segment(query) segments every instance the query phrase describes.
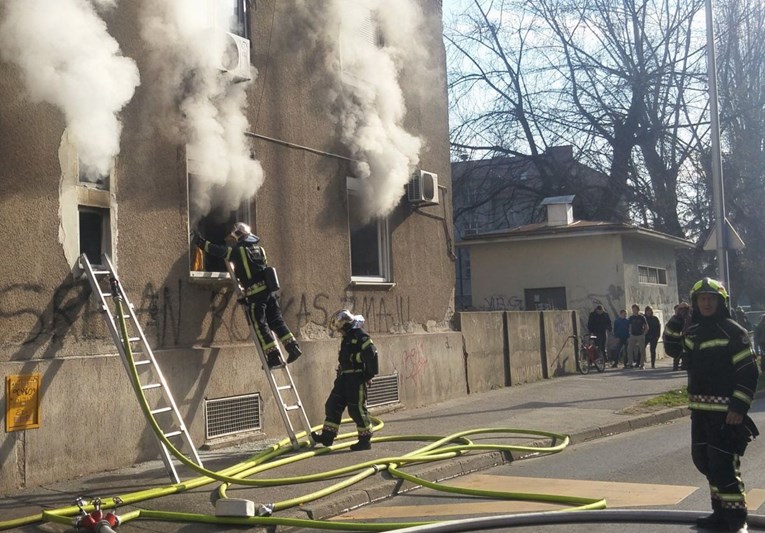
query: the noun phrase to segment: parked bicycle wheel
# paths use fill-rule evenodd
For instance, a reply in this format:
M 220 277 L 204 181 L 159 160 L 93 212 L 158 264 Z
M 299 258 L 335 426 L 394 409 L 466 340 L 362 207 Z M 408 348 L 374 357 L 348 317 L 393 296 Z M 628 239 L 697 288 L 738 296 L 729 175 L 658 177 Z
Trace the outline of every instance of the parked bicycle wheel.
M 606 365 L 605 357 L 601 349 L 598 346 L 595 360 L 592 362 L 599 373 L 604 373 Z
M 580 347 L 578 353 L 578 358 L 577 362 L 579 371 L 582 374 L 588 374 L 590 369 L 589 357 L 588 356 L 587 349 L 583 347 Z

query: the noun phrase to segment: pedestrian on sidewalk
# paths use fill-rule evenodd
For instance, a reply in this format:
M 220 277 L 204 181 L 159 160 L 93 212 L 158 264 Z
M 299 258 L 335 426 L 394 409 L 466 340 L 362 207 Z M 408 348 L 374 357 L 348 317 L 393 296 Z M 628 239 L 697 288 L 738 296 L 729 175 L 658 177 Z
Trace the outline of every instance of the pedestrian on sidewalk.
M 644 312 L 648 328 L 645 338 L 646 343 L 646 347 L 650 347 L 651 364 L 651 368 L 655 368 L 657 344 L 661 334 L 661 324 L 658 318 L 654 314 L 651 306 L 646 306 Z
M 260 238 L 252 233 L 249 225 L 238 221 L 233 227 L 231 234 L 226 238 L 234 244 L 216 244 L 206 240 L 196 231 L 192 231 L 192 240 L 204 253 L 233 262 L 235 275 L 242 288 L 247 315 L 256 332 L 258 341 L 266 357 L 269 368 L 281 367 L 284 363 L 273 333 L 276 333 L 289 355 L 286 363 L 292 363 L 301 356 L 302 352 L 296 339 L 284 321 L 276 292 L 279 288 L 275 270 L 267 264 L 266 252 L 260 244 Z
M 589 334 L 597 337 L 597 345 L 605 357 L 606 351 L 606 345 L 607 335 L 612 329 L 612 325 L 611 320 L 608 314 L 604 309 L 602 305 L 597 305 L 593 311 L 589 314 L 587 327 Z
M 347 407 L 350 416 L 357 425 L 358 442 L 350 446 L 351 451 L 371 450 L 372 425 L 366 403 L 367 391 L 372 379 L 379 372 L 377 350 L 369 335 L 362 328 L 365 318 L 361 315 L 354 315 L 345 308 L 333 314 L 330 323 L 330 329 L 343 334 L 339 353 L 337 374 L 333 387 L 325 404 L 325 418 L 321 433 L 314 432 L 310 433 L 314 441 L 329 447 L 338 434 L 343 412 Z
M 743 482 L 741 478 L 740 461 L 748 443 L 760 433 L 747 413 L 753 400 L 759 375 L 747 331 L 732 318 L 728 306 L 728 293 L 721 283 L 708 277 L 696 282 L 691 291 L 692 323 L 682 337 L 688 358 L 688 390 L 691 421 L 692 458 L 695 466 L 708 480 L 713 514 L 696 520 L 700 528 L 728 531 L 746 531 L 747 508 Z
M 627 318 L 627 311 L 623 309 L 619 311 L 619 317 L 615 319 L 613 326 L 613 334 L 619 341 L 616 347 L 611 366 L 613 368 L 618 367 L 621 351 L 625 348 L 625 359 L 624 363 L 626 368 L 627 360 L 626 347 L 627 347 L 629 336 L 629 321 Z
M 642 369 L 644 365 L 646 350 L 645 336 L 648 330 L 648 325 L 646 319 L 640 312 L 640 308 L 638 304 L 632 304 L 632 314 L 629 318 L 629 337 L 627 351 L 627 361 L 624 368 L 631 368 L 638 367 Z M 637 353 L 637 361 L 632 360 L 636 351 Z
M 691 323 L 691 311 L 688 302 L 681 302 L 674 307 L 674 314 L 670 319 L 665 326 L 663 336 L 665 353 L 673 359 L 673 371 L 685 370 L 686 366 L 682 341 L 682 336 L 687 330 Z

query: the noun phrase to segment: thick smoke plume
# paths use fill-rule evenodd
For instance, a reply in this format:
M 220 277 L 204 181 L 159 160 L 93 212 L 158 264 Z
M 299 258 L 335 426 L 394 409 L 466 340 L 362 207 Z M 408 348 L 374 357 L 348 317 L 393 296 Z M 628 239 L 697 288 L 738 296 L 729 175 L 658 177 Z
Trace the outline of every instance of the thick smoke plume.
M 413 72 L 427 62 L 428 54 L 418 38 L 423 24 L 423 15 L 416 0 L 362 0 L 352 3 L 341 0 L 299 0 L 297 14 L 304 27 L 294 37 L 304 39 L 303 46 L 323 52 L 323 78 L 329 86 L 327 106 L 338 126 L 341 139 L 357 162 L 354 169 L 358 177 L 369 180 L 365 205 L 369 218 L 388 215 L 400 202 L 405 186 L 418 163 L 423 141 L 404 129 L 406 105 L 399 81 L 404 68 Z
M 131 100 L 139 81 L 139 73 L 134 61 L 121 55 L 118 43 L 109 34 L 105 23 L 88 0 L 4 0 L 0 25 L 0 54 L 5 61 L 16 63 L 30 97 L 36 101 L 46 102 L 59 108 L 65 116 L 67 126 L 77 146 L 83 174 L 92 179 L 109 174 L 114 158 L 120 151 L 121 124 L 116 114 Z M 113 6 L 116 0 L 97 0 L 99 7 Z
M 215 209 L 230 211 L 239 208 L 242 202 L 253 197 L 263 182 L 263 173 L 260 163 L 254 159 L 244 133 L 250 128 L 245 114 L 247 83 L 235 83 L 217 68 L 225 46 L 222 30 L 214 30 L 212 19 L 216 13 L 207 11 L 208 3 L 195 0 L 144 0 L 141 23 L 141 34 L 149 49 L 148 64 L 153 113 L 158 120 L 159 129 L 170 141 L 186 145 L 190 172 L 197 176 L 191 201 L 192 225 Z

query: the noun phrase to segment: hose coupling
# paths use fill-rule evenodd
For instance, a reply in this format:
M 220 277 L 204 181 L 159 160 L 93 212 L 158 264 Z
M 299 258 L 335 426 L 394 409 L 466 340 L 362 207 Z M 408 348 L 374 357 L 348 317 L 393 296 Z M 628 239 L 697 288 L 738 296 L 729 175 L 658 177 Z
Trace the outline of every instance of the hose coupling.
M 274 508 L 274 504 L 272 503 L 270 504 L 263 504 L 258 508 L 257 515 L 260 517 L 267 517 L 272 515 Z

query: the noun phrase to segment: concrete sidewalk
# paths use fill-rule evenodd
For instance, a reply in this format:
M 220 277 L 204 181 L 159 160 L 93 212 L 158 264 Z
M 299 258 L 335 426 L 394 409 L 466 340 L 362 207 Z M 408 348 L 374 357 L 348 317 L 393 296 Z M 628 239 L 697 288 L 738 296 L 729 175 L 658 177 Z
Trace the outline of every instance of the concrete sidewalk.
M 671 362 L 665 359 L 659 362 L 656 369 L 607 369 L 604 374 L 573 375 L 478 394 L 427 407 L 376 414 L 386 425 L 375 436 L 412 435 L 445 435 L 476 428 L 508 428 L 531 429 L 570 435 L 572 444 L 665 422 L 689 414 L 686 408 L 675 408 L 649 412 L 634 406 L 661 393 L 681 388 L 686 382 L 685 372 L 671 371 Z M 108 457 L 95 457 L 94 461 L 103 462 L 104 474 L 23 490 L 0 501 L 0 525 L 5 521 L 71 505 L 77 496 L 105 498 L 168 485 L 168 478 L 160 461 L 139 464 L 131 468 L 109 471 Z M 354 485 L 317 500 L 277 512 L 273 516 L 279 518 L 330 518 L 350 508 L 412 488 L 411 484 L 394 479 L 382 471 Z M 256 479 L 307 475 L 379 458 L 398 457 L 424 446 L 426 442 L 406 441 L 373 442 L 372 451 L 352 452 L 345 449 L 286 465 L 258 475 Z M 410 466 L 405 471 L 429 480 L 441 480 L 518 459 L 523 453 L 472 452 L 459 458 Z M 202 487 L 121 507 L 118 515 L 138 508 L 214 515 L 219 482 L 213 482 Z M 336 478 L 308 483 L 255 487 L 231 486 L 227 497 L 251 500 L 256 506 L 298 498 L 338 482 Z M 242 527 L 134 520 L 119 526 L 119 532 L 146 531 L 242 531 Z M 218 471 L 247 459 L 265 448 L 264 442 L 203 453 L 205 468 Z M 478 435 L 469 439 L 482 442 L 528 444 L 536 439 Z M 43 525 L 20 526 L 9 531 L 67 531 L 67 526 L 47 522 Z M 198 476 L 181 466 L 179 472 L 184 480 Z M 355 431 L 352 425 L 343 425 L 342 432 Z

